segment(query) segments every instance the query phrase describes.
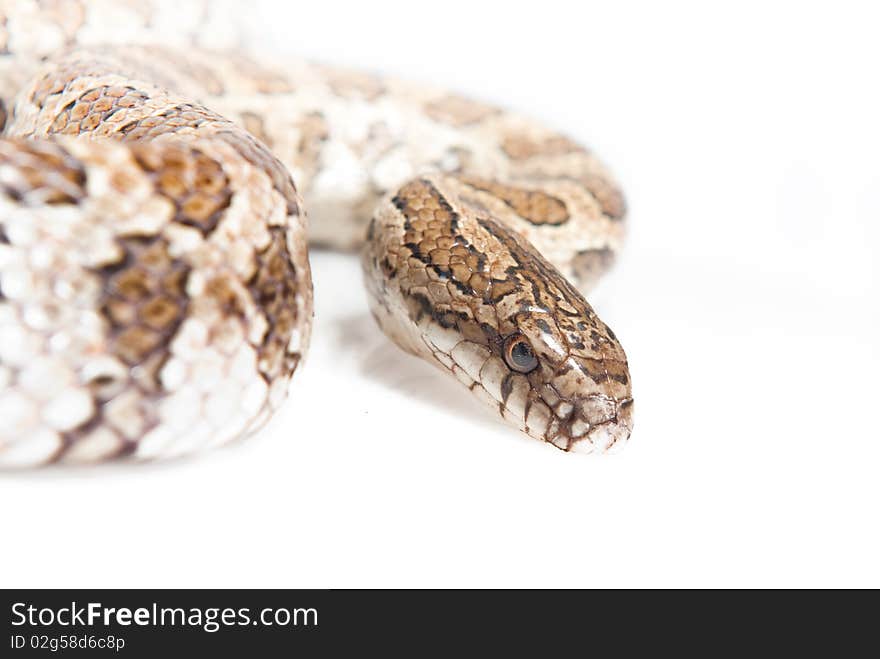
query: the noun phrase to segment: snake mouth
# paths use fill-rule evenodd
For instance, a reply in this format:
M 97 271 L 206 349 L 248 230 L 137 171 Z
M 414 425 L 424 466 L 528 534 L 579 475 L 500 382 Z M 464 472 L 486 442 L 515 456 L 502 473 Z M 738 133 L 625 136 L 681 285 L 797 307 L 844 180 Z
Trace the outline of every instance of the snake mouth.
M 561 450 L 583 453 L 610 453 L 622 448 L 631 434 L 633 425 L 633 398 L 618 400 L 601 395 L 594 395 L 580 401 L 564 424 L 560 424 L 559 433 L 548 441 Z

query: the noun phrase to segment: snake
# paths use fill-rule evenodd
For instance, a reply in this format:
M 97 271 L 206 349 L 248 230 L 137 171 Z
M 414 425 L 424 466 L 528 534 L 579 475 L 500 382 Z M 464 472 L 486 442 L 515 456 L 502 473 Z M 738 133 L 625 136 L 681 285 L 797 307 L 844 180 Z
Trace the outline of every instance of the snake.
M 287 56 L 268 56 L 234 38 L 223 42 L 217 7 L 209 3 L 108 0 L 4 0 L 0 5 L 0 465 L 6 468 L 171 458 L 221 445 L 255 434 L 285 401 L 291 378 L 306 356 L 314 317 L 309 244 L 360 254 L 368 308 L 380 328 L 395 344 L 450 376 L 516 429 L 565 452 L 608 452 L 624 446 L 631 434 L 633 401 L 627 358 L 618 339 L 584 298 L 619 254 L 625 235 L 626 202 L 619 185 L 593 151 L 532 119 L 440 88 Z

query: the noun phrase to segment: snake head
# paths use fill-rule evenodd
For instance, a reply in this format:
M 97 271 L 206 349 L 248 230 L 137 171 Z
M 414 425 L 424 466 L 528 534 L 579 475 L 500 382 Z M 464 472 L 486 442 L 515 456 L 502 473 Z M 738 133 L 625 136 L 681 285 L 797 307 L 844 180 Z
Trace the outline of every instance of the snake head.
M 578 315 L 570 315 L 558 309 L 531 308 L 516 315 L 516 331 L 503 339 L 501 354 L 509 371 L 500 385 L 502 415 L 533 437 L 547 441 L 561 449 L 588 452 L 619 448 L 629 437 L 632 427 L 632 395 L 626 357 L 613 332 L 601 321 L 584 300 L 584 307 Z
M 368 232 L 363 262 L 372 313 L 381 327 L 402 348 L 424 358 L 452 375 L 518 428 L 565 451 L 603 451 L 623 445 L 632 428 L 632 397 L 626 357 L 617 339 L 581 295 L 524 237 L 477 204 L 466 203 L 456 193 L 455 183 L 433 177 L 411 181 L 377 215 Z
M 598 316 L 580 292 L 522 236 L 502 223 L 476 216 L 474 229 L 484 232 L 483 243 L 491 246 L 510 263 L 500 277 L 500 268 L 490 266 L 487 286 L 482 296 L 483 318 L 490 318 L 477 323 L 486 342 L 483 349 L 476 348 L 472 353 L 489 353 L 475 380 L 491 397 L 488 402 L 496 404 L 502 416 L 532 437 L 546 441 L 565 451 L 591 452 L 617 449 L 624 445 L 632 430 L 633 399 L 626 355 L 615 334 Z M 458 322 L 463 336 L 480 336 L 464 317 Z M 465 366 L 467 349 L 459 347 Z M 475 371 L 472 354 L 468 372 Z
M 584 302 L 587 311 L 579 315 L 569 315 L 556 310 L 532 307 L 525 308 L 501 323 L 500 333 L 483 324 L 481 335 L 469 320 L 461 318 L 454 329 L 428 328 L 427 344 L 437 347 L 449 345 L 448 352 L 433 351 L 433 358 L 439 367 L 449 370 L 476 395 L 498 411 L 504 419 L 534 438 L 548 442 L 565 451 L 602 452 L 620 448 L 631 434 L 633 409 L 630 380 L 625 354 L 613 333 Z

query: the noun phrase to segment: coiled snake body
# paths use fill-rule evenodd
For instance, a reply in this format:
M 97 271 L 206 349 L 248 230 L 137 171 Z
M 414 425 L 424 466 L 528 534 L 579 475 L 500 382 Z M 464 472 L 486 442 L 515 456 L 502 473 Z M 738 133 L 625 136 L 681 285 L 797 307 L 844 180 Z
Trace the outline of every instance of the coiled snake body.
M 0 148 L 0 464 L 12 466 L 181 455 L 253 433 L 281 403 L 309 344 L 313 304 L 304 217 L 308 209 L 311 241 L 361 251 L 370 307 L 380 327 L 396 344 L 455 377 L 516 427 L 563 450 L 604 450 L 624 444 L 632 428 L 632 397 L 626 358 L 618 341 L 577 290 L 587 290 L 610 264 L 623 238 L 624 198 L 606 170 L 589 151 L 531 121 L 441 90 L 303 62 L 270 62 L 198 45 L 202 15 L 187 23 L 171 3 L 39 2 L 16 0 L 2 4 L 0 92 L 4 133 Z

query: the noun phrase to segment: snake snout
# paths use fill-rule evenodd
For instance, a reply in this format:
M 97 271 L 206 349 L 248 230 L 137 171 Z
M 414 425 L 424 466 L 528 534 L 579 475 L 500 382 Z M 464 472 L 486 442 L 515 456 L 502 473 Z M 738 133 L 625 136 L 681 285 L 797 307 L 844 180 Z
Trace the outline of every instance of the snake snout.
M 605 394 L 597 393 L 557 404 L 554 409 L 556 417 L 546 438 L 551 443 L 559 449 L 584 453 L 601 452 L 608 452 L 622 447 L 631 434 L 633 423 L 632 418 L 633 398 L 616 399 Z
M 557 419 L 556 432 L 546 439 L 562 450 L 588 453 L 595 452 L 603 453 L 621 448 L 629 437 L 633 426 L 633 402 L 630 384 L 625 362 L 614 360 L 593 360 L 579 359 L 568 362 L 579 365 L 578 370 L 561 367 L 541 394 L 544 399 L 558 397 L 564 401 L 553 406 Z
M 573 432 L 568 450 L 579 452 L 608 452 L 621 448 L 627 441 L 632 431 L 633 423 L 633 398 L 618 400 L 592 397 L 581 402 L 580 415 L 571 426 Z

